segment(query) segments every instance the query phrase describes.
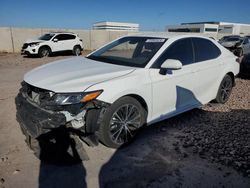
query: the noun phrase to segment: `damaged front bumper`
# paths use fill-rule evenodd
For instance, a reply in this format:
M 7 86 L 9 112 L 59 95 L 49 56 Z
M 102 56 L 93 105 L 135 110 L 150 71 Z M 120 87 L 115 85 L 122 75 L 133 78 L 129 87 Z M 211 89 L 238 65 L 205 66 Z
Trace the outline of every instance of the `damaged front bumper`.
M 83 103 L 70 106 L 63 106 L 51 107 L 47 108 L 33 101 L 26 93 L 25 89 L 21 89 L 15 100 L 17 109 L 16 116 L 17 120 L 19 123 L 24 134 L 29 137 L 39 140 L 42 136 L 48 134 L 52 131 L 55 132 L 60 129 L 63 129 L 69 133 L 69 135 L 72 135 L 80 140 L 77 142 L 83 141 L 89 145 L 92 146 L 98 145 L 99 141 L 96 133 L 98 130 L 100 125 L 101 119 L 105 111 L 109 104 L 96 100 L 83 104 Z
M 16 116 L 17 120 L 22 128 L 24 130 L 29 133 L 30 137 L 36 138 L 38 137 L 42 134 L 44 134 L 48 132 L 52 129 L 54 129 L 64 125 L 66 125 L 66 118 L 64 114 L 60 113 L 56 113 L 49 111 L 43 110 L 34 104 L 30 103 L 28 100 L 23 97 L 21 93 L 20 92 L 16 98 L 16 105 L 17 111 Z

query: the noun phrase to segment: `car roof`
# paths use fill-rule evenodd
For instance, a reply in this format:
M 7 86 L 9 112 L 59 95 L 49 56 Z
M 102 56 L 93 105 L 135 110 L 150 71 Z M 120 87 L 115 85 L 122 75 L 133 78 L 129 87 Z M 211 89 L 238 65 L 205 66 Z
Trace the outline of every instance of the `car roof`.
M 77 35 L 75 33 L 71 32 L 50 32 L 47 34 L 68 34 Z
M 159 33 L 153 33 L 147 32 L 149 33 L 141 33 L 130 35 L 127 36 L 134 37 L 146 37 L 163 38 L 169 39 L 172 38 L 179 38 L 177 39 L 181 38 L 196 37 L 203 38 L 211 40 L 214 40 L 208 37 L 197 34 L 191 34 L 175 33 L 169 33 L 167 32 L 163 33 L 165 32 Z

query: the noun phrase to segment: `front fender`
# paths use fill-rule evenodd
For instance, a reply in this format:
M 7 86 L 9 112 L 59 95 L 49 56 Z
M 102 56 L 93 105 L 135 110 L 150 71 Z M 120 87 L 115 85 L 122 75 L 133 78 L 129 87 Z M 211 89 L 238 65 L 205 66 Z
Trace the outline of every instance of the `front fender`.
M 140 69 L 128 75 L 114 79 L 104 82 L 96 84 L 88 88 L 85 92 L 103 89 L 103 93 L 96 99 L 112 104 L 113 103 L 120 98 L 127 95 L 137 95 L 144 99 L 147 105 L 148 109 L 148 117 L 151 117 L 152 91 L 151 82 L 150 78 L 148 74 L 148 69 Z

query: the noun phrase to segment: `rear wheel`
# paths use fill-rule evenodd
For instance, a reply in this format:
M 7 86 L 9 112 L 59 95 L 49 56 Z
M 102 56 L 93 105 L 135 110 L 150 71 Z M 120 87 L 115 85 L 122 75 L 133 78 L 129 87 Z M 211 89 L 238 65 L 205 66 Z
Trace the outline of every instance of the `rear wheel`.
M 111 105 L 107 110 L 104 115 L 104 117 L 99 129 L 98 133 L 99 139 L 103 144 L 109 147 L 116 148 L 122 145 L 131 141 L 137 133 L 138 129 L 144 125 L 146 121 L 146 114 L 147 114 L 145 110 L 139 102 L 135 99 L 131 97 L 123 97 Z
M 217 96 L 215 100 L 218 104 L 219 103 L 223 104 L 227 102 L 231 94 L 233 85 L 233 81 L 231 77 L 228 75 L 226 75 L 223 79 L 221 83 L 218 91 Z
M 46 57 L 50 55 L 51 51 L 49 47 L 41 47 L 38 52 L 38 56 L 41 57 Z

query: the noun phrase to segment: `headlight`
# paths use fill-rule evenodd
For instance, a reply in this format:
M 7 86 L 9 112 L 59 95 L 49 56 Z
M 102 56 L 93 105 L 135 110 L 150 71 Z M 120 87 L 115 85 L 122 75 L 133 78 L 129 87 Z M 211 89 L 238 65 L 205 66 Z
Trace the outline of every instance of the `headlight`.
M 40 43 L 38 42 L 36 43 L 30 43 L 29 46 L 32 47 L 38 46 Z
M 83 103 L 96 99 L 102 92 L 102 90 L 98 90 L 100 91 L 95 91 L 83 93 L 79 93 L 61 94 L 56 94 L 53 98 L 54 103 L 57 105 L 65 105 L 81 103 L 81 102 Z

